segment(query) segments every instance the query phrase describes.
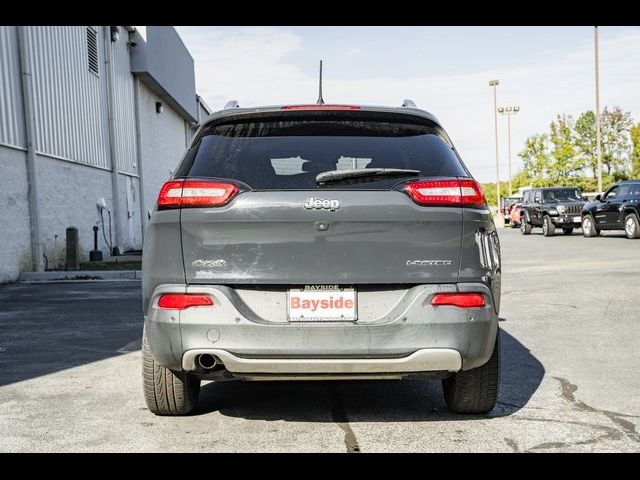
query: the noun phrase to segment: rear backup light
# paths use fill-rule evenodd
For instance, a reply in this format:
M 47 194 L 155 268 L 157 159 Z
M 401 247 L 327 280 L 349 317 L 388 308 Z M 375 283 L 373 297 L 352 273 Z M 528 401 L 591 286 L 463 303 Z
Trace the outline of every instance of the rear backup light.
M 158 199 L 158 208 L 194 207 L 221 206 L 229 202 L 232 197 L 237 193 L 238 189 L 236 185 L 228 183 L 188 180 L 179 180 L 175 181 L 168 181 L 161 188 Z
M 158 301 L 158 307 L 164 309 L 181 310 L 195 306 L 213 306 L 214 302 L 212 298 L 206 295 L 196 294 L 162 294 Z
M 453 306 L 461 308 L 475 308 L 484 307 L 486 304 L 483 295 L 478 293 L 440 293 L 435 295 L 434 296 L 430 303 L 435 306 Z
M 415 202 L 424 205 L 475 206 L 484 206 L 486 202 L 484 195 L 480 186 L 475 180 L 467 179 L 448 179 L 444 180 L 439 180 L 417 181 L 405 184 L 404 190 Z
M 352 105 L 336 105 L 324 104 L 318 105 L 315 104 L 311 105 L 301 105 L 285 106 L 281 107 L 281 110 L 336 110 L 361 110 L 363 107 Z

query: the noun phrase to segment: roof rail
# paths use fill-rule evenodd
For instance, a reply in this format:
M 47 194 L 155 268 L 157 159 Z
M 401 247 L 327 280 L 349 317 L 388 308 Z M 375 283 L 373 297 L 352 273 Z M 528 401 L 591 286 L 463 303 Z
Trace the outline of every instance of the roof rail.
M 237 100 L 231 100 L 225 104 L 224 109 L 235 108 L 239 108 L 239 104 Z
M 402 104 L 402 107 L 414 108 L 418 108 L 417 107 L 414 101 L 409 99 L 405 99 Z

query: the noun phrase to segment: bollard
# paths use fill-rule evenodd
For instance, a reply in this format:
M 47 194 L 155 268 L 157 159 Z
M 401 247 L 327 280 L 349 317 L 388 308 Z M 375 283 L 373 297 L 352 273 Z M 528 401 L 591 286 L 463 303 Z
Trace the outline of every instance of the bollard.
M 94 248 L 90 253 L 90 261 L 94 262 L 95 261 L 101 261 L 103 260 L 103 256 L 102 251 L 98 249 L 98 230 L 99 230 L 97 226 L 93 226 L 94 238 Z
M 66 270 L 79 270 L 79 252 L 78 229 L 74 227 L 68 227 L 66 230 Z

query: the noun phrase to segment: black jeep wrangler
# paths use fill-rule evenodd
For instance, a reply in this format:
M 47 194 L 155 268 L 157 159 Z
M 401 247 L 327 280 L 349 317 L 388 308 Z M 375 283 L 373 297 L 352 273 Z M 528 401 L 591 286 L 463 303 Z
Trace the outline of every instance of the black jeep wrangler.
M 530 234 L 533 227 L 542 227 L 544 237 L 554 235 L 556 227 L 562 228 L 564 235 L 570 235 L 574 228 L 581 228 L 581 215 L 584 203 L 580 189 L 574 187 L 551 187 L 547 188 L 535 188 L 525 192 L 522 205 L 520 228 L 523 235 Z

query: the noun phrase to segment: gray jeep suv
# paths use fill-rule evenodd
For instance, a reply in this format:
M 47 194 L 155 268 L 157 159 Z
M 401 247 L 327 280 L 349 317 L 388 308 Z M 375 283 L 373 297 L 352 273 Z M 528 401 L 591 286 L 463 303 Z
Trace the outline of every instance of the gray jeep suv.
M 480 185 L 472 178 L 437 119 L 425 111 L 408 107 L 391 108 L 325 104 L 226 109 L 213 114 L 200 128 L 172 178 L 162 186 L 145 238 L 143 261 L 143 384 L 147 405 L 155 415 L 184 415 L 196 406 L 201 380 L 441 379 L 447 406 L 457 413 L 484 413 L 495 406 L 500 376 L 500 349 L 498 327 L 501 276 L 499 240 Z

